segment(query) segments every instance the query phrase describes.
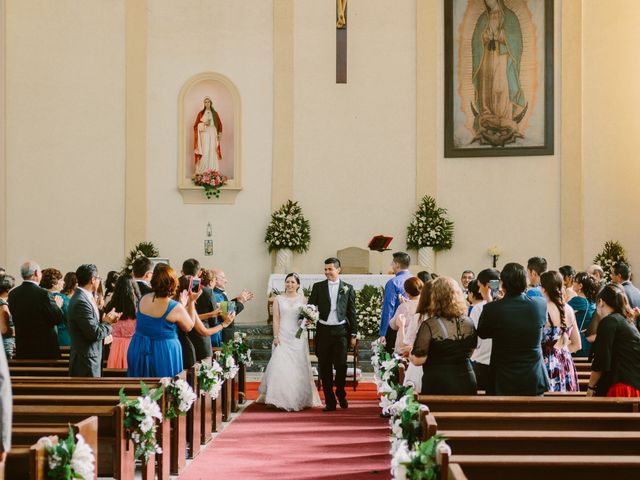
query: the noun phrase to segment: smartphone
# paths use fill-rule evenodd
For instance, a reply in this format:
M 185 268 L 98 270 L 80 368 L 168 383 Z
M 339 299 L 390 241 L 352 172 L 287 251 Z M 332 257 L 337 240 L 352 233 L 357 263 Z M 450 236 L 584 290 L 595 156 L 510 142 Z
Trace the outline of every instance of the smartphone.
M 497 296 L 499 291 L 500 285 L 500 280 L 490 280 L 489 285 L 491 290 L 492 296 L 495 299 Z
M 201 281 L 199 278 L 193 277 L 192 277 L 190 281 L 190 291 L 196 293 L 200 290 Z

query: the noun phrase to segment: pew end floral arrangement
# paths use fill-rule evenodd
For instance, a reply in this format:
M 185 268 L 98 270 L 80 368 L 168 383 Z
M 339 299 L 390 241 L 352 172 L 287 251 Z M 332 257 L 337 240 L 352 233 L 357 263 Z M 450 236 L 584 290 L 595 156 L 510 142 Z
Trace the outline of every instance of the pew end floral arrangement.
M 234 355 L 234 343 L 232 339 L 222 344 L 222 350 L 218 359 L 218 361 L 223 371 L 223 377 L 226 379 L 231 379 L 235 378 L 239 370 L 239 368 L 235 360 Z
M 190 385 L 185 381 L 186 380 L 166 377 L 161 379 L 161 382 L 164 387 L 167 398 L 167 406 L 166 418 L 171 419 L 186 415 L 191 408 L 197 396 Z
M 248 345 L 246 341 L 247 334 L 244 332 L 234 332 L 233 345 L 233 353 L 239 364 L 246 365 L 244 366 L 249 367 L 253 365 L 253 361 L 251 355 L 251 350 Z
M 201 363 L 198 372 L 198 380 L 200 387 L 201 395 L 209 394 L 214 401 L 219 396 L 224 380 L 224 372 L 218 361 L 214 359 L 211 365 L 205 363 Z
M 135 399 L 131 399 L 127 398 L 124 392 L 124 387 L 119 391 L 120 403 L 125 407 L 125 417 L 124 424 L 135 447 L 134 454 L 135 459 L 144 458 L 145 465 L 148 461 L 152 454 L 163 452 L 156 440 L 156 435 L 159 422 L 163 419 L 162 412 L 157 400 L 163 397 L 164 389 L 160 388 L 150 390 L 145 383 L 141 381 L 141 395 Z
M 70 480 L 74 479 L 91 480 L 94 478 L 95 468 L 95 457 L 91 448 L 85 441 L 82 435 L 78 433 L 74 436 L 73 428 L 69 424 L 69 434 L 67 438 L 63 440 L 59 440 L 57 436 L 49 437 L 43 437 L 38 440 L 37 445 L 44 446 L 47 459 L 47 477 L 57 480 Z
M 391 471 L 394 480 L 436 480 L 440 478 L 440 469 L 437 459 L 439 452 L 451 453 L 441 435 L 435 435 L 425 441 L 420 441 L 423 435 L 422 426 L 422 418 L 428 412 L 428 407 L 419 403 L 411 386 L 404 386 L 399 383 L 400 358 L 389 354 L 379 340 L 375 340 L 372 344 L 372 363 L 374 370 L 374 380 L 381 395 L 380 403 L 384 414 L 389 416 L 391 431 L 390 439 L 391 445 L 390 452 L 392 456 Z

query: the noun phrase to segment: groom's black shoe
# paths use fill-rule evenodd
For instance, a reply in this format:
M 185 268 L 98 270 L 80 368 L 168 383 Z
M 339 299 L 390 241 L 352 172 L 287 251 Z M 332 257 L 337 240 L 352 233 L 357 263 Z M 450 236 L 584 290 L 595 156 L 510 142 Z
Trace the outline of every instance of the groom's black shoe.
M 348 408 L 348 402 L 346 398 L 342 398 L 344 399 L 339 399 L 339 404 L 342 409 L 344 409 Z
M 323 408 L 323 412 L 335 411 L 336 410 L 336 406 L 335 405 L 333 406 L 327 405 Z

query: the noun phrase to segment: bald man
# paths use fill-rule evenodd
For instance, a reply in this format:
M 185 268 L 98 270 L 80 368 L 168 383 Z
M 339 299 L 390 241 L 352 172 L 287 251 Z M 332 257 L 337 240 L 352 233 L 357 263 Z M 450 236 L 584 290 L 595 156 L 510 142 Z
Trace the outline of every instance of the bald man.
M 218 269 L 214 269 L 216 277 L 214 292 L 216 303 L 227 302 L 229 301 L 227 294 L 225 290 L 227 282 L 226 273 L 222 270 Z M 253 293 L 245 289 L 236 297 L 232 300 L 237 304 L 235 308 L 236 316 L 244 310 L 244 303 L 249 301 L 254 297 Z M 235 321 L 222 331 L 222 343 L 226 342 L 234 337 L 235 329 Z M 219 316 L 219 322 L 222 323 L 222 318 Z

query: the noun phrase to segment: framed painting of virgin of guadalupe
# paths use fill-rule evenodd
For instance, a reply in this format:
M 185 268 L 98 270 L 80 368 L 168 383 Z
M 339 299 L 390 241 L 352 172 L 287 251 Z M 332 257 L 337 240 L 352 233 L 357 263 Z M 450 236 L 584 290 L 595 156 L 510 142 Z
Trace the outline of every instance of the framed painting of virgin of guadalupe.
M 552 155 L 554 151 L 553 140 L 554 123 L 553 64 L 553 0 L 445 0 L 445 157 L 466 157 Z

